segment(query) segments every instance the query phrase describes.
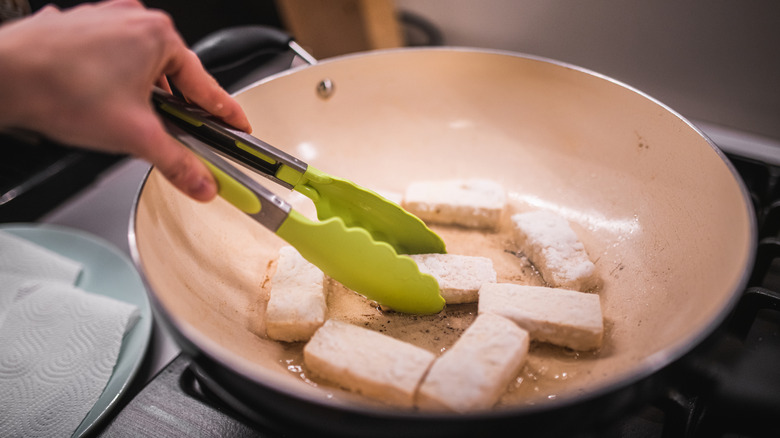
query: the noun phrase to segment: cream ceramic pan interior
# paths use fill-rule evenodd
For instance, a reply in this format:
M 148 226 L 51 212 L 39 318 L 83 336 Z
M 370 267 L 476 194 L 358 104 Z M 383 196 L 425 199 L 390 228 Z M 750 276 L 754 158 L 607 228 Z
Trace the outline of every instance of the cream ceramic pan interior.
M 695 345 L 722 320 L 743 285 L 752 260 L 753 220 L 745 193 L 733 170 L 699 132 L 665 106 L 626 86 L 570 66 L 510 54 L 450 49 L 426 49 L 379 52 L 335 59 L 282 74 L 236 95 L 250 117 L 255 135 L 325 171 L 376 190 L 400 192 L 412 181 L 475 177 L 495 179 L 509 191 L 510 211 L 551 210 L 566 217 L 582 240 L 603 282 L 599 290 L 607 329 L 604 347 L 597 352 L 575 353 L 543 345 L 533 345 L 529 362 L 500 404 L 517 410 L 528 404 L 554 403 L 632 381 L 657 370 Z M 354 396 L 308 378 L 300 356 L 301 345 L 280 344 L 266 339 L 263 318 L 276 252 L 284 242 L 219 199 L 206 205 L 190 201 L 152 170 L 139 196 L 134 227 L 137 259 L 153 295 L 174 327 L 204 352 L 248 378 L 307 399 L 349 407 L 366 406 Z M 380 329 L 439 352 L 455 339 L 444 333 L 459 333 L 474 318 L 476 307 L 448 306 L 444 314 L 413 321 L 386 314 L 331 284 L 331 316 Z M 491 256 L 502 281 L 541 283 L 524 259 L 510 253 L 511 236 L 507 229 L 482 234 L 438 227 L 451 252 Z M 326 78 L 336 86 L 330 98 L 320 98 L 315 89 Z M 309 215 L 305 200 L 269 185 Z

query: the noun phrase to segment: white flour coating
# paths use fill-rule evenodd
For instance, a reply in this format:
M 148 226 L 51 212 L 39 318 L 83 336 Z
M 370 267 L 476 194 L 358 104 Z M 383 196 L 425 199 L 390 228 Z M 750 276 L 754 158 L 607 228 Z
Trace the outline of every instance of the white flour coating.
M 590 260 L 584 246 L 565 218 L 548 211 L 535 211 L 531 212 L 515 214 L 511 218 L 515 228 L 517 243 L 532 263 L 537 267 L 545 281 L 552 286 L 583 291 L 597 286 L 598 280 L 595 274 L 595 266 Z
M 481 257 L 452 254 L 420 254 L 410 256 L 418 265 L 421 272 L 432 275 L 438 281 L 441 294 L 447 304 L 473 303 L 478 301 L 478 290 L 484 283 L 495 282 L 497 277 L 492 260 L 486 257 Z
M 304 362 L 310 373 L 340 386 L 393 405 L 413 407 L 415 393 L 420 382 L 436 356 L 427 350 L 370 329 L 331 319 L 321 326 L 304 348 Z
M 269 338 L 281 341 L 291 342 L 304 341 L 310 338 L 318 327 L 324 323 L 327 312 L 326 296 L 323 285 L 325 276 L 321 270 L 303 258 L 296 249 L 290 246 L 285 246 L 279 249 L 278 265 L 272 281 L 269 300 L 266 310 L 266 330 Z
M 506 194 L 503 186 L 493 181 L 482 179 L 457 179 L 438 181 L 423 181 L 412 183 L 407 187 L 403 201 L 403 207 L 426 222 L 431 224 L 456 225 L 472 228 L 482 228 L 493 229 L 498 227 L 502 213 L 506 205 Z
M 486 284 L 481 288 L 478 309 L 480 316 L 484 313 L 493 313 L 509 319 L 531 333 L 531 339 L 583 351 L 600 348 L 603 338 L 604 327 L 599 295 L 565 289 L 508 284 Z
M 495 314 L 486 313 L 478 316 L 453 346 L 435 361 L 418 391 L 418 406 L 424 409 L 449 410 L 463 412 L 479 409 L 488 409 L 494 406 L 509 384 L 525 363 L 529 348 L 529 333 L 511 321 Z

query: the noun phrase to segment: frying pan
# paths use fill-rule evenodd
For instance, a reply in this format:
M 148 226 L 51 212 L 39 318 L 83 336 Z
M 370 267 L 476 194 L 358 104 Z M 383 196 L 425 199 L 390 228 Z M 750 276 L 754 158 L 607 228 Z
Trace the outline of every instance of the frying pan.
M 202 384 L 245 417 L 260 423 L 281 425 L 282 430 L 345 436 L 460 436 L 510 430 L 550 435 L 588 427 L 610 420 L 661 392 L 685 356 L 707 339 L 726 318 L 746 284 L 755 251 L 755 218 L 744 186 L 725 156 L 694 126 L 665 105 L 635 89 L 600 74 L 560 62 L 515 53 L 457 48 L 418 48 L 370 52 L 334 58 L 274 75 L 234 94 L 250 118 L 256 136 L 323 169 L 376 190 L 400 192 L 412 181 L 476 177 L 497 180 L 508 190 L 510 212 L 549 209 L 567 218 L 582 240 L 602 281 L 600 293 L 606 330 L 603 349 L 577 353 L 542 344 L 533 344 L 527 364 L 495 409 L 464 414 L 424 412 L 387 406 L 313 379 L 302 365 L 302 344 L 277 343 L 266 338 L 263 315 L 276 254 L 283 242 L 220 199 L 203 204 L 183 196 L 153 168 L 139 191 L 129 233 L 133 257 L 146 282 L 156 313 L 191 357 Z M 416 318 L 383 312 L 330 282 L 329 316 L 370 327 L 438 352 L 449 346 L 476 315 L 476 306 L 448 306 L 442 314 Z M 512 245 L 510 228 L 505 224 L 495 233 L 437 227 L 452 253 L 483 255 L 493 258 L 500 280 L 541 285 L 542 281 Z M 279 191 L 298 210 L 307 209 L 304 199 Z M 333 85 L 329 93 L 318 92 L 324 82 Z

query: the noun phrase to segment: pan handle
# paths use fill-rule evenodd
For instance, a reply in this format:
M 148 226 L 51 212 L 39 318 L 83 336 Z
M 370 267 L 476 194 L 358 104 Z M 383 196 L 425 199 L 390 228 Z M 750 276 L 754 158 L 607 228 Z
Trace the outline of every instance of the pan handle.
M 297 55 L 307 63 L 314 64 L 317 60 L 297 44 L 291 35 L 277 28 L 259 25 L 230 27 L 214 32 L 195 43 L 192 48 L 201 61 L 205 69 L 225 88 L 229 88 L 238 81 L 264 68 L 266 74 L 275 73 L 274 69 L 280 71 L 290 67 L 290 53 Z
M 240 64 L 251 63 L 264 55 L 282 53 L 289 50 L 288 43 L 293 40 L 290 35 L 276 28 L 265 26 L 237 26 L 220 30 L 208 35 L 193 45 L 192 50 L 197 54 L 205 68 L 210 71 L 219 72 L 231 69 Z

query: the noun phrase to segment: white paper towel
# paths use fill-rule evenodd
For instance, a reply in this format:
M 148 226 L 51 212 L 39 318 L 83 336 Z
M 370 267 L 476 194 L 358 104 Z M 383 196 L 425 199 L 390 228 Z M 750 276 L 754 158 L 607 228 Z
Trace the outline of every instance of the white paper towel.
M 5 231 L 0 231 L 0 274 L 9 274 L 22 277 L 55 280 L 74 285 L 83 268 L 81 264 L 40 246 Z
M 7 232 L 0 230 L 0 327 L 2 326 L 6 312 L 24 285 L 28 288 L 38 280 L 52 280 L 74 285 L 83 269 L 82 264 Z
M 0 254 L 4 254 L 0 262 L 0 437 L 71 436 L 100 396 L 113 371 L 124 335 L 133 325 L 139 314 L 135 306 L 78 289 L 73 284 L 82 266 L 60 256 L 50 257 L 53 253 L 24 241 L 9 240 L 5 235 L 0 243 Z M 20 257 L 14 258 L 1 246 L 9 242 Z

